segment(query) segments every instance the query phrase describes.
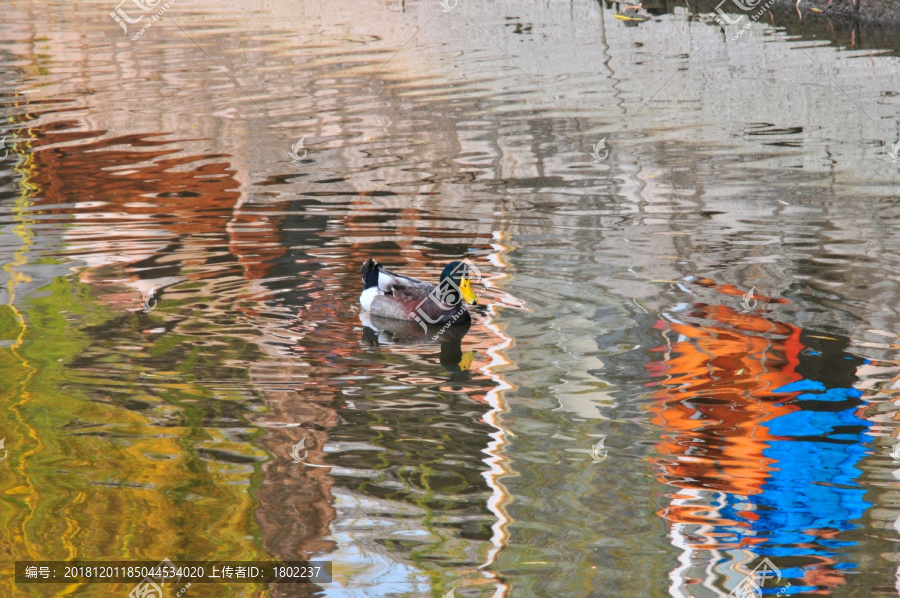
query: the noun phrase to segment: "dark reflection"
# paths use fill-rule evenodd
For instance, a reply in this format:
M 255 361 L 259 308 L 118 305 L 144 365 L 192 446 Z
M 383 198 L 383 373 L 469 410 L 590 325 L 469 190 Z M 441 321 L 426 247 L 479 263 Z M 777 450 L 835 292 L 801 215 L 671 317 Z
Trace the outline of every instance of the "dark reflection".
M 847 550 L 858 542 L 844 534 L 858 526 L 857 521 L 870 506 L 859 483 L 861 461 L 872 438 L 866 433 L 871 424 L 859 416 L 866 403 L 853 385 L 857 382 L 856 369 L 866 362 L 845 352 L 849 339 L 812 332 L 774 319 L 760 309 L 746 313 L 722 305 L 694 304 L 686 312 L 674 314 L 657 326 L 663 329 L 665 359 L 651 366 L 663 377 L 651 408 L 655 423 L 663 429 L 659 452 L 660 480 L 680 488 L 662 514 L 670 523 L 674 543 L 687 550 L 731 551 L 730 575 L 725 580 L 705 579 L 733 590 L 763 556 L 780 568 L 781 580 L 774 589 L 774 577 L 767 581 L 768 592 L 813 592 L 846 584 L 846 572 L 860 566 Z M 672 575 L 687 587 L 692 577 L 711 575 L 682 564 Z
M 415 344 L 440 342 L 440 364 L 450 373 L 449 382 L 460 382 L 469 379 L 469 369 L 474 358 L 475 351 L 462 351 L 462 340 L 471 327 L 471 323 L 446 327 L 430 326 L 425 330 L 417 323 L 367 314 L 360 317 L 363 323 L 363 342 L 372 346 L 391 344 Z
M 258 237 L 285 250 L 283 255 L 259 263 L 255 271 L 268 307 L 253 314 L 268 337 L 265 342 L 282 353 L 278 366 L 261 364 L 251 375 L 255 389 L 264 397 L 269 412 L 253 419 L 264 431 L 258 442 L 274 457 L 265 466 L 256 517 L 264 531 L 264 547 L 278 558 L 312 556 L 329 559 L 353 574 L 336 580 L 336 584 L 365 582 L 371 595 L 417 591 L 420 577 L 443 569 L 446 562 L 465 564 L 473 570 L 484 563 L 496 542 L 497 507 L 486 504 L 486 497 L 500 492 L 492 477 L 486 476 L 485 459 L 498 429 L 487 420 L 492 407 L 487 396 L 500 385 L 487 372 L 491 350 L 507 341 L 482 325 L 488 315 L 472 311 L 473 324 L 423 330 L 418 323 L 358 314 L 361 286 L 356 269 L 370 254 L 384 255 L 387 262 L 413 269 L 430 259 L 413 246 L 399 248 L 389 242 L 356 246 L 344 240 L 359 235 L 370 236 L 416 220 L 415 208 L 366 210 L 368 199 L 350 194 L 347 199 L 336 196 L 300 197 L 282 206 L 277 225 Z M 431 249 L 433 262 L 445 264 L 444 255 L 461 255 L 467 248 L 459 243 Z M 292 463 L 287 451 L 303 438 L 309 465 Z M 348 210 L 348 216 L 337 224 L 321 215 L 323 208 Z M 250 220 L 257 210 L 250 201 L 238 211 Z M 404 239 L 426 235 L 413 229 L 404 232 Z M 257 211 L 272 211 L 262 203 Z
M 316 333 L 305 337 L 296 354 L 312 366 L 299 394 L 285 394 L 285 420 L 309 422 L 308 413 L 332 414 L 333 420 L 323 421 L 330 451 L 310 458 L 313 462 L 334 466 L 328 469 L 294 468 L 295 474 L 327 480 L 333 518 L 330 537 L 338 540 L 332 551 L 319 551 L 316 555 L 355 568 L 358 577 L 372 580 L 371 592 L 383 592 L 378 580 L 386 577 L 404 586 L 416 572 L 439 571 L 447 561 L 479 566 L 492 545 L 496 516 L 484 502 L 492 490 L 485 479 L 485 450 L 495 429 L 483 419 L 490 408 L 483 397 L 497 384 L 474 368 L 485 365 L 475 358 L 486 351 L 484 333 L 473 335 L 473 349 L 462 350 L 463 337 L 468 338 L 470 326 L 454 326 L 443 332 L 434 328 L 425 333 L 416 323 L 373 317 L 362 327 L 339 315 L 332 324 L 318 319 Z M 284 546 L 314 539 L 305 529 L 297 529 L 296 515 L 285 511 L 281 500 L 264 500 L 259 513 L 275 524 L 280 521 Z M 317 447 L 325 446 L 325 435 L 308 429 L 305 422 L 302 429 L 270 430 L 266 437 L 290 436 L 277 444 L 284 447 L 300 435 L 315 434 Z M 284 479 L 276 474 L 269 479 L 284 486 Z M 286 487 L 277 492 L 292 500 Z M 352 330 L 357 341 L 345 338 Z
M 807 40 L 826 40 L 837 46 L 849 49 L 879 49 L 900 53 L 900 39 L 889 24 L 879 20 L 881 12 L 888 15 L 888 20 L 897 18 L 890 7 L 876 8 L 868 13 L 868 18 L 861 20 L 856 3 L 846 2 L 840 9 L 838 3 L 823 2 L 814 4 L 803 3 L 798 5 L 775 3 L 757 20 L 762 24 L 783 28 L 788 35 Z M 700 19 L 714 27 L 720 27 L 709 15 L 719 7 L 734 20 L 744 15 L 754 14 L 761 4 L 749 11 L 742 11 L 740 5 L 745 3 L 702 0 L 696 3 L 687 3 L 682 0 L 645 0 L 641 2 L 603 0 L 602 5 L 620 14 L 634 18 L 659 17 L 666 14 L 675 14 L 677 9 L 688 9 L 694 19 Z M 626 27 L 637 25 L 636 21 L 624 20 L 620 24 Z M 746 22 L 745 17 L 735 30 Z M 647 25 L 653 25 L 652 19 Z

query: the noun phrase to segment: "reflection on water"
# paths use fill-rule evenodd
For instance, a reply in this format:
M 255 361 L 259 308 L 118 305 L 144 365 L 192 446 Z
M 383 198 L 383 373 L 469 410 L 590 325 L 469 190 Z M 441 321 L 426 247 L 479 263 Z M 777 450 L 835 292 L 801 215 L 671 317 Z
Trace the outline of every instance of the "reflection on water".
M 862 418 L 866 404 L 855 387 L 855 368 L 868 362 L 846 354 L 846 340 L 821 336 L 775 320 L 763 312 L 742 313 L 728 307 L 696 304 L 669 314 L 660 324 L 667 342 L 660 347 L 666 358 L 651 365 L 665 378 L 650 410 L 663 433 L 659 447 L 660 480 L 680 488 L 662 514 L 670 523 L 673 543 L 684 550 L 681 567 L 672 572 L 673 594 L 688 597 L 691 582 L 714 587 L 718 575 L 699 563 L 716 562 L 718 574 L 728 570 L 731 591 L 758 555 L 768 557 L 780 570 L 782 588 L 786 595 L 844 586 L 846 573 L 860 566 L 844 548 L 857 543 L 842 533 L 859 527 L 855 523 L 872 504 L 863 499 L 865 492 L 859 485 L 859 463 L 873 438 L 866 433 L 872 423 Z M 711 552 L 699 558 L 698 551 Z
M 694 6 L 659 3 L 628 9 L 654 18 L 640 22 L 614 18 L 625 7 L 591 1 L 462 3 L 444 13 L 438 3 L 270 2 L 260 9 L 203 0 L 174 6 L 135 42 L 124 39 L 106 0 L 89 0 L 60 11 L 53 3 L 13 1 L 0 24 L 0 138 L 9 136 L 9 156 L 0 161 L 0 435 L 9 454 L 0 464 L 3 574 L 15 559 L 331 559 L 335 582 L 319 587 L 195 586 L 189 596 L 728 596 L 765 557 L 781 575 L 762 584 L 764 594 L 897 595 L 898 473 L 891 451 L 897 437 L 898 365 L 896 175 L 885 151 L 896 142 L 900 96 L 895 37 L 829 16 L 776 9 L 733 42 Z M 486 276 L 472 324 L 440 333 L 359 313 L 359 265 L 370 257 L 419 279 L 434 280 L 447 262 L 469 257 Z M 126 595 L 130 588 L 86 584 L 58 590 L 81 596 Z M 156 288 L 157 307 L 143 312 L 140 299 Z M 604 161 L 589 156 L 601 138 L 609 141 Z M 307 156 L 295 161 L 288 153 L 302 138 Z M 608 456 L 594 460 L 590 451 L 602 437 Z M 15 594 L 43 596 L 47 586 L 28 586 Z

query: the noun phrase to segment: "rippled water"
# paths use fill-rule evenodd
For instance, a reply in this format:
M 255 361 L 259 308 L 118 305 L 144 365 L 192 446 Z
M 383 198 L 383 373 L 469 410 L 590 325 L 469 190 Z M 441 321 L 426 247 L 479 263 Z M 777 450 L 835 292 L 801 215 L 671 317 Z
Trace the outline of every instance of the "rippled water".
M 15 559 L 322 559 L 334 562 L 334 582 L 317 586 L 193 585 L 187 596 L 726 596 L 739 590 L 788 595 L 891 596 L 900 593 L 900 451 L 898 306 L 900 165 L 888 153 L 900 137 L 900 63 L 895 32 L 780 6 L 740 35 L 705 16 L 715 5 L 644 4 L 641 10 L 594 2 L 226 2 L 179 0 L 135 40 L 140 23 L 121 30 L 112 1 L 12 1 L 0 23 L 0 133 L 9 155 L 0 163 L 0 431 L 8 456 L 0 463 L 3 595 L 126 595 L 130 587 L 92 584 L 16 586 L 9 579 Z M 434 281 L 446 262 L 467 257 L 483 272 L 473 324 L 463 337 L 433 343 L 400 326 L 361 317 L 359 266 L 369 256 L 405 273 Z M 770 575 L 745 582 L 766 557 Z M 300 440 L 307 456 L 297 464 L 290 454 Z

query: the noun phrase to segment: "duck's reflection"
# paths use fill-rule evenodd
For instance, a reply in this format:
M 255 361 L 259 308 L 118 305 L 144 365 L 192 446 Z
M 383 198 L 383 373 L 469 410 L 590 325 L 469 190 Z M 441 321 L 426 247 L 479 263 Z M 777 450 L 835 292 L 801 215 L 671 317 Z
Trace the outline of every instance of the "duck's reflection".
M 364 343 L 372 346 L 387 345 L 420 344 L 440 342 L 440 364 L 449 374 L 448 382 L 462 382 L 470 379 L 470 368 L 477 352 L 471 350 L 462 351 L 462 341 L 472 325 L 468 323 L 451 326 L 428 326 L 425 330 L 419 323 L 384 317 L 364 312 L 359 316 L 363 326 L 362 339 Z

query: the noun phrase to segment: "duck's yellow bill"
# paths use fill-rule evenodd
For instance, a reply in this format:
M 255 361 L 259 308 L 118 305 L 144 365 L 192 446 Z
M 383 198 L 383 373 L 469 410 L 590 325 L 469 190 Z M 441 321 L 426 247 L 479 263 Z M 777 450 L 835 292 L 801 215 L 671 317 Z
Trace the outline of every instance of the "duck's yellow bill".
M 472 289 L 470 281 L 467 278 L 463 277 L 460 283 L 460 289 L 463 300 L 467 303 L 473 305 L 477 305 L 477 299 Z

